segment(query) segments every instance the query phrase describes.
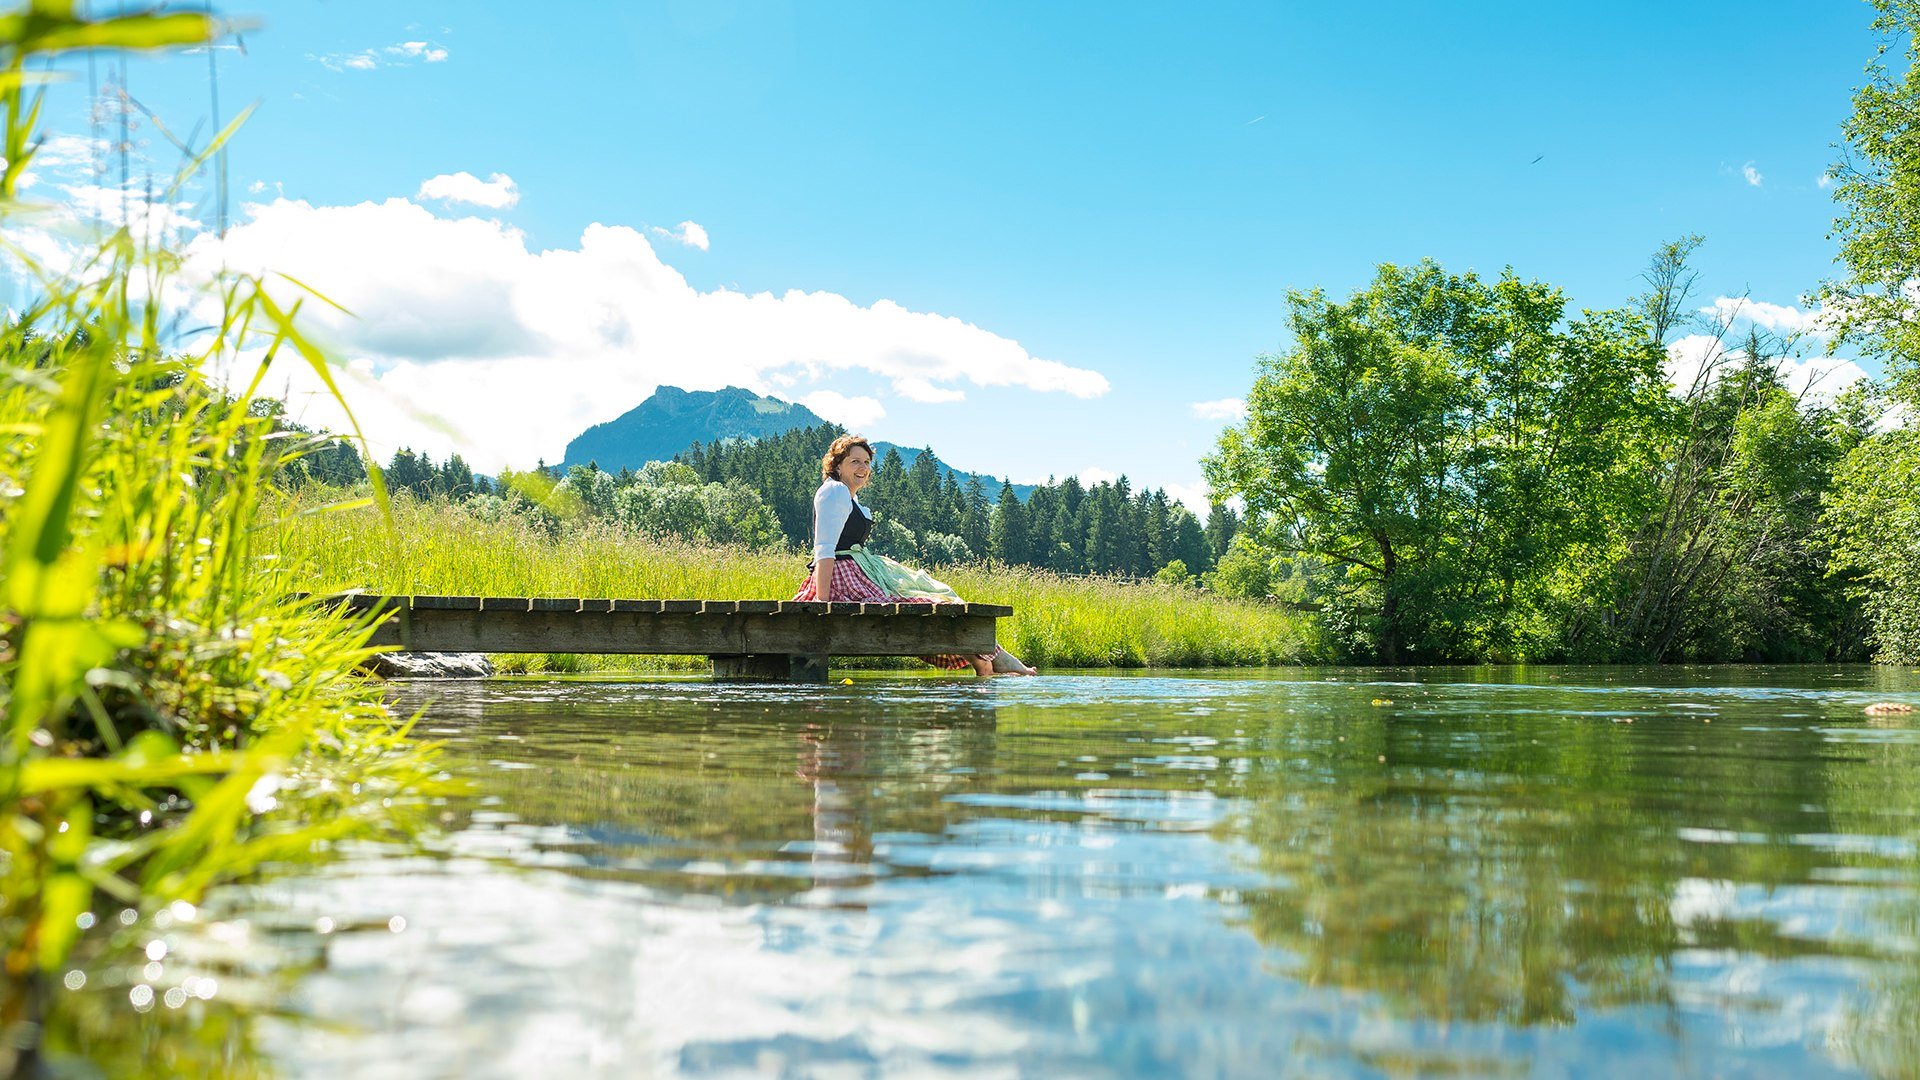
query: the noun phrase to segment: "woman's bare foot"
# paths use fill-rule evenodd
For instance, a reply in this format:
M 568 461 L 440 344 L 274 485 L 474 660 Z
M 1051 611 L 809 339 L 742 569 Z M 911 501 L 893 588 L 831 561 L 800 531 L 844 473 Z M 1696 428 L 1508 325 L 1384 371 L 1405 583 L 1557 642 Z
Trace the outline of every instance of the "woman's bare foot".
M 1026 676 L 1037 675 L 1037 669 L 1024 663 L 1003 647 L 998 647 L 991 661 L 991 670 L 996 673 Z

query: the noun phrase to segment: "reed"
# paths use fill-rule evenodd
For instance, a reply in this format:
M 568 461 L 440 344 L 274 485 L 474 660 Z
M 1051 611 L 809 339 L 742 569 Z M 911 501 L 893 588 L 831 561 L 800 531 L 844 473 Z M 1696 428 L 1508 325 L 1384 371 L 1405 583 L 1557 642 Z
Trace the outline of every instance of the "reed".
M 707 546 L 645 535 L 599 520 L 560 523 L 476 504 L 394 498 L 391 531 L 373 509 L 323 514 L 304 513 L 308 503 L 326 503 L 329 497 L 310 495 L 288 502 L 268 541 L 286 579 L 313 593 L 360 589 L 389 593 L 734 599 L 785 599 L 801 587 L 805 558 L 797 553 Z M 1001 623 L 1003 643 L 1029 661 L 1056 668 L 1247 666 L 1303 662 L 1308 655 L 1303 617 L 1270 604 L 1219 597 L 1196 589 L 1102 578 L 1068 578 L 1024 567 L 960 566 L 942 569 L 939 575 L 970 601 L 1012 605 L 1017 614 Z M 634 658 L 503 658 L 506 670 L 584 671 L 635 667 Z M 637 666 L 704 667 L 703 658 L 650 658 Z
M 0 331 L 0 1024 L 0 1072 L 40 1031 L 47 984 L 85 927 L 119 922 L 107 916 L 197 899 L 211 886 L 271 861 L 307 856 L 346 834 L 386 831 L 432 781 L 432 756 L 384 706 L 379 685 L 354 674 L 372 627 L 291 597 L 287 576 L 260 558 L 258 524 L 273 475 L 303 448 L 249 408 L 252 395 L 274 363 L 309 363 L 325 375 L 328 360 L 301 334 L 296 311 L 254 278 L 183 279 L 180 255 L 135 227 L 69 240 L 71 264 L 49 265 L 8 242 L 7 257 L 36 282 L 37 299 Z M 0 112 L 5 112 L 5 173 L 0 175 L 0 238 L 44 213 L 21 198 L 18 181 L 40 141 L 34 59 L 74 47 L 156 48 L 212 42 L 224 30 L 198 13 L 136 13 L 86 20 L 70 4 L 44 3 L 0 21 Z M 203 371 L 243 360 L 253 382 L 237 392 L 210 384 Z M 232 126 L 191 154 L 166 199 L 234 132 Z M 197 315 L 191 335 L 170 324 L 162 296 Z

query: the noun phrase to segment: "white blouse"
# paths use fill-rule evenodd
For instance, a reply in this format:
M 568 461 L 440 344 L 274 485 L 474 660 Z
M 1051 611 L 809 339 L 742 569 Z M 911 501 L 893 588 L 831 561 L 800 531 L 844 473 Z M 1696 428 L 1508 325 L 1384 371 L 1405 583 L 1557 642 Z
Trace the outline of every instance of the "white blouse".
M 856 510 L 871 521 L 872 515 L 854 497 L 850 489 L 840 480 L 828 479 L 821 484 L 814 497 L 814 534 L 813 555 L 815 559 L 830 559 L 835 556 L 836 544 L 851 514 Z

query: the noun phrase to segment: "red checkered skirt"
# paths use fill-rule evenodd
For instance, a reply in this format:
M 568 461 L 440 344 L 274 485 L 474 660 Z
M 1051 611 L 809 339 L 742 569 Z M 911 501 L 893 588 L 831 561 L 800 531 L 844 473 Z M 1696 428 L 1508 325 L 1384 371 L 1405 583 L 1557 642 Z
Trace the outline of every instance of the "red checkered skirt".
M 832 600 L 839 602 L 885 603 L 928 603 L 949 602 L 937 598 L 888 595 L 862 571 L 853 558 L 835 558 L 833 562 L 831 585 Z M 971 667 L 971 659 L 959 653 L 919 657 L 925 662 L 947 670 L 963 670 Z M 813 574 L 809 571 L 800 591 L 792 598 L 797 601 L 811 601 L 819 599 L 814 586 Z M 990 661 L 992 655 L 982 654 Z

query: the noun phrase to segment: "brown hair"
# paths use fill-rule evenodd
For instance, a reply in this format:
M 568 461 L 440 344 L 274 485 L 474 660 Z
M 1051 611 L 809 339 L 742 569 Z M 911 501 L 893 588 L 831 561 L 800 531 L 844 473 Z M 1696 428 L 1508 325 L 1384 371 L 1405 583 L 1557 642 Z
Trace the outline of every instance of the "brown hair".
M 831 445 L 822 459 L 822 471 L 823 479 L 835 479 L 835 473 L 852 449 L 857 447 L 867 450 L 870 460 L 875 456 L 872 447 L 864 437 L 852 434 L 839 436 Z

